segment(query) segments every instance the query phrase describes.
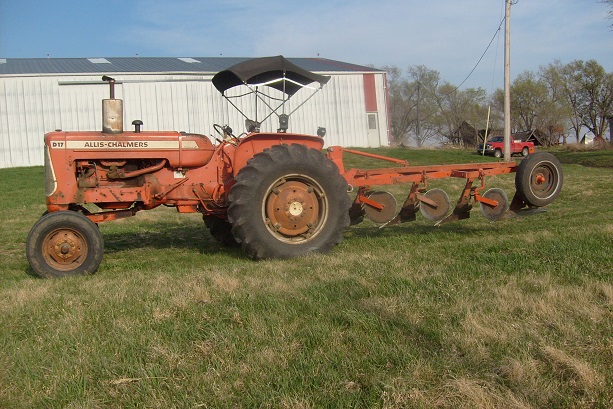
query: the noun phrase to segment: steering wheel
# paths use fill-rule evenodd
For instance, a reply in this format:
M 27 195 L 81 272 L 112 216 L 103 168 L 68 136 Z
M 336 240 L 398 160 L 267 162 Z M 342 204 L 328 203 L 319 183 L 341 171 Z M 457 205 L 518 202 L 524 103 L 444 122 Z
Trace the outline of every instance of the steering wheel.
M 232 130 L 228 125 L 222 126 L 218 124 L 213 124 L 213 127 L 217 133 L 221 136 L 222 140 L 218 139 L 220 138 L 214 138 L 221 143 L 223 139 L 223 141 L 230 142 L 232 137 L 236 142 L 238 139 L 237 137 L 233 135 Z

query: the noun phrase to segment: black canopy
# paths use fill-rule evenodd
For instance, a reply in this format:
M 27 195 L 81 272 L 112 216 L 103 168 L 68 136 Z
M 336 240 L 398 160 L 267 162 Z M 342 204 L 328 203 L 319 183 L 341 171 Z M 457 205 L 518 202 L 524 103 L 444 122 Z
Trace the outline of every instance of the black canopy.
M 212 81 L 217 90 L 223 94 L 227 90 L 236 86 L 245 84 L 252 85 L 256 85 L 263 84 L 283 92 L 291 96 L 301 89 L 302 87 L 314 82 L 319 82 L 322 87 L 331 77 L 319 75 L 303 69 L 292 63 L 282 56 L 276 56 L 251 59 L 234 65 L 225 70 L 221 71 L 214 76 Z

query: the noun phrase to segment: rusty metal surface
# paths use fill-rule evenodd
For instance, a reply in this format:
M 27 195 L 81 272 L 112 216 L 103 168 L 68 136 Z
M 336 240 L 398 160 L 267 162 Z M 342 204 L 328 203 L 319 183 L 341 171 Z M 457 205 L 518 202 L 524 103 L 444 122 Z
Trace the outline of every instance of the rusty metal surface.
M 117 134 L 123 132 L 123 101 L 119 99 L 106 99 L 102 101 L 102 115 L 103 119 L 102 130 L 103 134 Z
M 368 202 L 364 202 L 365 204 L 364 209 L 366 217 L 376 223 L 388 223 L 396 216 L 397 210 L 397 205 L 395 197 L 391 193 L 383 191 L 378 191 L 372 192 L 368 195 Z

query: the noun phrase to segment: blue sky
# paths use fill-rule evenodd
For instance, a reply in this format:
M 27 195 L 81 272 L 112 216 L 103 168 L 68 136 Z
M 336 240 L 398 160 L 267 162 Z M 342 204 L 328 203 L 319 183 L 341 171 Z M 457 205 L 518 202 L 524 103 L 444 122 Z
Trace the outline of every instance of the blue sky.
M 283 54 L 287 57 L 320 57 L 379 67 L 392 64 L 404 69 L 413 65 L 423 65 L 440 72 L 443 79 L 457 85 L 469 74 L 494 35 L 504 15 L 504 0 L 319 0 L 265 0 L 51 0 L 0 0 L 0 58 L 79 57 L 167 56 L 172 57 L 218 56 L 251 57 Z M 613 71 L 613 21 L 605 19 L 609 8 L 597 0 L 520 0 L 511 9 L 512 77 L 526 70 L 533 71 L 558 59 L 565 63 L 578 59 L 595 59 L 609 72 Z M 502 87 L 504 38 L 502 31 L 476 70 L 463 87 L 482 87 L 489 91 Z

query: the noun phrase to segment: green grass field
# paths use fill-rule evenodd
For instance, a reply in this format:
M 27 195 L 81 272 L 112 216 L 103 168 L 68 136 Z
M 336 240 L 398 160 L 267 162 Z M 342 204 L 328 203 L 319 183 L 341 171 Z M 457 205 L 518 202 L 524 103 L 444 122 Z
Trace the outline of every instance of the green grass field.
M 285 408 L 488 408 L 613 407 L 613 151 L 573 152 L 561 149 L 555 152 L 563 162 L 566 183 L 560 196 L 545 213 L 490 223 L 474 208 L 470 219 L 437 227 L 418 216 L 418 221 L 380 229 L 369 221 L 348 228 L 344 241 L 330 253 L 295 259 L 254 262 L 244 257 L 240 250 L 223 248 L 211 238 L 198 215 L 184 215 L 167 208 L 140 213 L 135 217 L 99 225 L 105 240 L 106 254 L 99 270 L 95 275 L 63 279 L 38 279 L 29 274 L 24 245 L 29 230 L 44 210 L 43 167 L 0 169 L 0 250 L 0 408 L 113 408 L 136 407 L 189 408 L 258 407 Z M 405 158 L 415 164 L 457 163 L 485 160 L 472 152 L 380 149 L 374 152 Z M 514 188 L 513 175 L 488 179 L 488 186 L 504 188 L 511 198 Z M 445 188 L 454 202 L 463 185 L 462 180 L 444 180 L 431 185 Z M 391 190 L 401 200 L 404 189 L 395 185 Z M 360 157 L 348 165 L 369 166 Z

